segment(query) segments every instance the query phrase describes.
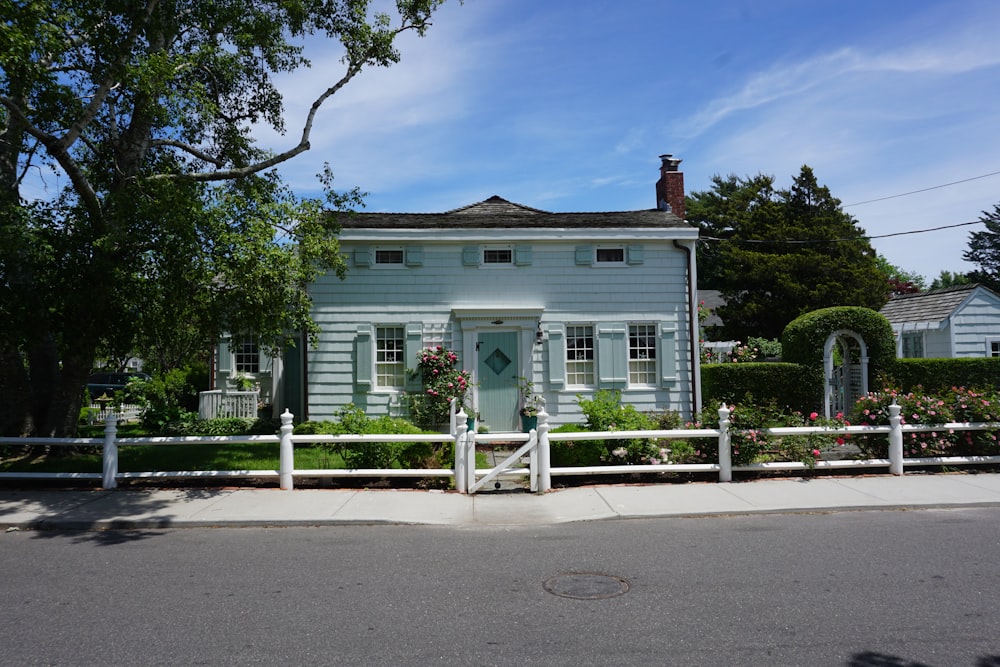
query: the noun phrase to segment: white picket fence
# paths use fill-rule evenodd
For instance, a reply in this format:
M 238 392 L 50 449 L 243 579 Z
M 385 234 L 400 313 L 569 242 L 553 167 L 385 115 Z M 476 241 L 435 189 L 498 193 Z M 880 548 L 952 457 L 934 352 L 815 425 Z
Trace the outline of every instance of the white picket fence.
M 87 415 L 87 420 L 89 425 L 105 422 L 109 414 L 115 414 L 117 422 L 137 421 L 140 417 L 142 412 L 142 407 L 138 405 L 128 404 L 114 405 L 110 403 L 101 403 L 91 402 Z
M 117 416 L 108 414 L 103 439 L 0 438 L 0 445 L 99 446 L 103 451 L 102 473 L 0 473 L 0 479 L 100 479 L 104 488 L 115 488 L 120 479 L 154 478 L 278 478 L 281 489 L 294 489 L 294 478 L 391 477 L 453 477 L 457 492 L 474 493 L 498 477 L 529 477 L 531 491 L 549 491 L 553 475 L 620 475 L 630 473 L 716 473 L 720 482 L 731 482 L 733 472 L 745 471 L 861 468 L 887 468 L 891 474 L 902 475 L 907 466 L 1000 464 L 1000 456 L 903 458 L 903 438 L 906 433 L 939 431 L 1000 430 L 1000 423 L 952 423 L 937 425 L 902 425 L 898 406 L 890 406 L 890 426 L 798 427 L 768 429 L 769 434 L 779 436 L 819 434 L 881 434 L 889 438 L 888 459 L 760 463 L 736 466 L 731 463 L 731 437 L 728 408 L 720 408 L 720 429 L 551 433 L 546 411 L 539 412 L 538 428 L 529 433 L 502 433 L 480 434 L 469 430 L 464 411 L 458 411 L 451 434 L 293 435 L 293 415 L 287 411 L 282 415 L 279 435 L 241 436 L 117 438 Z M 615 465 L 584 467 L 551 467 L 550 442 L 561 440 L 637 439 L 709 439 L 717 441 L 719 463 L 702 464 Z M 245 470 L 120 472 L 118 468 L 118 446 L 165 446 L 183 444 L 233 444 L 238 443 L 279 444 L 279 470 Z M 324 443 L 445 442 L 455 442 L 455 466 L 450 469 L 297 469 L 294 460 L 294 446 Z M 509 447 L 513 443 L 519 448 L 494 469 L 475 469 L 475 454 L 477 444 Z M 515 465 L 527 456 L 528 467 Z

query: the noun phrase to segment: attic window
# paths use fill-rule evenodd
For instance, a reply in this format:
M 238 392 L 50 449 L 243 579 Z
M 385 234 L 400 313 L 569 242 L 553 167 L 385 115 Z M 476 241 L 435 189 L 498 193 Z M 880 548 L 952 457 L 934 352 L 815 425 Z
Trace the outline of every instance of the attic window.
M 597 247 L 595 255 L 595 260 L 597 264 L 609 265 L 613 264 L 618 265 L 624 264 L 625 260 L 625 248 L 620 247 Z
M 391 265 L 402 266 L 404 262 L 404 253 L 402 249 L 375 249 L 375 264 L 380 266 Z
M 513 265 L 513 250 L 509 247 L 487 247 L 483 249 L 483 257 L 482 261 L 484 265 Z

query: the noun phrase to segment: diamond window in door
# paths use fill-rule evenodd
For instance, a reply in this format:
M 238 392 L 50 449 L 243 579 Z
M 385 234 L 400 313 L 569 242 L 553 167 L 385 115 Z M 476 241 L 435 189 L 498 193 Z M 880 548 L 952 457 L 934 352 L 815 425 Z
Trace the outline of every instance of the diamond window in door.
M 498 347 L 488 356 L 484 362 L 494 373 L 498 375 L 506 369 L 510 365 L 511 361 L 508 356 L 503 353 Z

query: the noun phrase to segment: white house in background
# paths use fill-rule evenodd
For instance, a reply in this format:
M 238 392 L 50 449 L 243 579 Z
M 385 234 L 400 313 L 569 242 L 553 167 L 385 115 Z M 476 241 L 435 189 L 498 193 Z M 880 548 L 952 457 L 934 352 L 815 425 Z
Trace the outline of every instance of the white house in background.
M 371 415 L 404 415 L 403 393 L 420 387 L 406 371 L 416 367 L 418 350 L 440 344 L 457 352 L 460 366 L 472 374 L 471 406 L 494 432 L 518 430 L 518 378 L 532 380 L 555 424 L 579 421 L 578 395 L 590 397 L 599 389 L 621 390 L 625 401 L 642 410 L 677 410 L 687 417 L 700 409 L 695 250 L 697 229 L 684 221 L 683 173 L 678 170 L 680 160 L 664 154 L 656 187 L 656 209 L 618 212 L 552 213 L 495 197 L 443 213 L 357 213 L 340 216 L 340 242 L 350 267 L 345 280 L 327 274 L 311 286 L 314 319 L 322 329 L 317 349 L 302 345 L 284 354 L 283 387 L 273 389 L 277 409 L 289 408 L 297 416 L 314 420 L 331 419 L 345 404 L 355 404 Z
M 897 345 L 897 358 L 910 358 L 1000 357 L 1000 295 L 980 285 L 972 284 L 892 297 L 880 311 L 891 323 Z

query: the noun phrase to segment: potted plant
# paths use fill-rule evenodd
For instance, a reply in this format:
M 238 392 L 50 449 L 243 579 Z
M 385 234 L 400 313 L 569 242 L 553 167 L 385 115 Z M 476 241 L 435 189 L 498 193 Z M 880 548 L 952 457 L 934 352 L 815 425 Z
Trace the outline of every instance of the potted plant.
M 542 397 L 535 393 L 533 382 L 524 377 L 518 378 L 518 386 L 520 397 L 520 407 L 519 411 L 521 418 L 522 432 L 528 432 L 537 427 L 537 416 L 544 401 Z

